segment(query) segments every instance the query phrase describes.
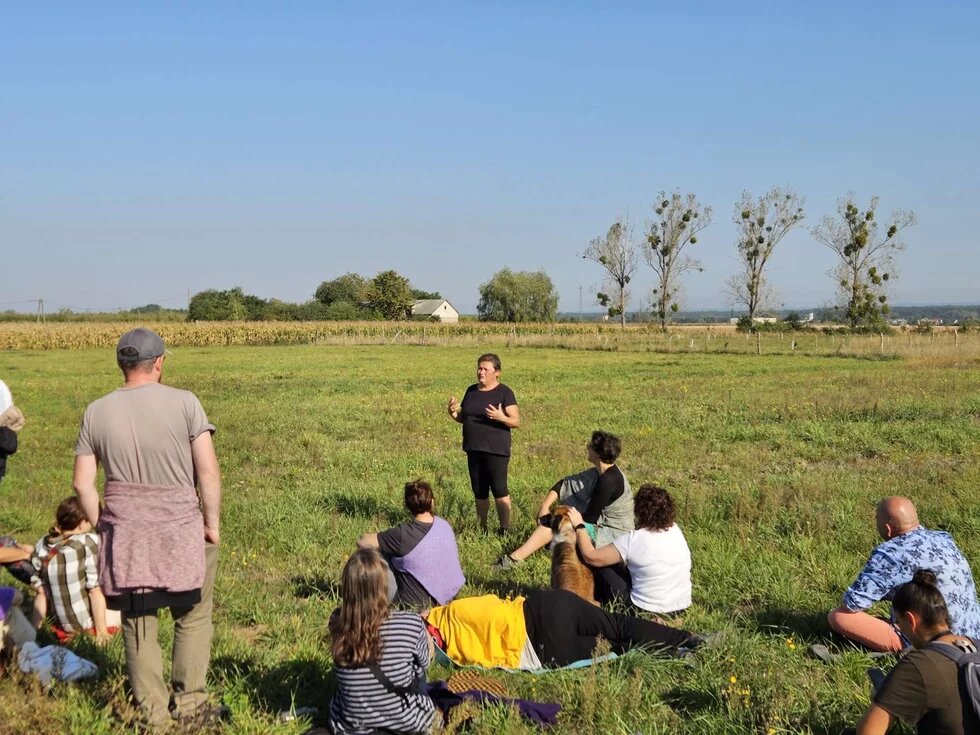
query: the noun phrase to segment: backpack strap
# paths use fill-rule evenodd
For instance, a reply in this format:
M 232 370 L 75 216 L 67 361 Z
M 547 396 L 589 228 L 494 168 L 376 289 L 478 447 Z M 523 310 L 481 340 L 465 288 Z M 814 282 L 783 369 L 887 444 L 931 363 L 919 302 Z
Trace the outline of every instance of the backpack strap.
M 406 706 L 409 704 L 408 695 L 412 695 L 425 694 L 424 689 L 420 686 L 420 682 L 416 681 L 408 686 L 397 686 L 391 680 L 381 669 L 377 663 L 372 663 L 367 667 L 378 682 L 389 692 L 399 697 Z

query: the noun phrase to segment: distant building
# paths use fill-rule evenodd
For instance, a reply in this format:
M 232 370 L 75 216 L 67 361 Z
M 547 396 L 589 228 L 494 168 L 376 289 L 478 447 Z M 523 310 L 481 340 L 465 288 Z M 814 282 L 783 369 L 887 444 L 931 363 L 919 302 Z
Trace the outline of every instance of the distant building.
M 777 317 L 753 317 L 753 324 L 773 324 L 777 322 Z M 737 325 L 741 318 L 731 318 L 728 322 L 732 325 Z
M 429 299 L 416 301 L 412 308 L 412 315 L 432 317 L 443 323 L 458 323 L 459 317 L 458 311 L 445 299 Z

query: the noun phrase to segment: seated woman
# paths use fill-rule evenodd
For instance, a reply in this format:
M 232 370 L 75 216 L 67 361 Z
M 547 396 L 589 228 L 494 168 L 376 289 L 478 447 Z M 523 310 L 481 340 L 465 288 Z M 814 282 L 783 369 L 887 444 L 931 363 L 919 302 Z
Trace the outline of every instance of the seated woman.
M 372 733 L 426 733 L 431 726 L 435 708 L 431 698 L 426 694 L 425 673 L 433 654 L 432 642 L 421 617 L 417 613 L 390 610 L 387 596 L 387 567 L 379 552 L 362 548 L 350 556 L 342 572 L 341 585 L 341 607 L 331 616 L 329 627 L 337 688 L 330 706 L 329 723 L 331 732 L 358 735 Z
M 561 667 L 592 656 L 600 637 L 609 642 L 614 652 L 621 653 L 632 648 L 660 649 L 665 651 L 692 650 L 703 644 L 704 639 L 687 631 L 630 616 L 607 612 L 566 590 L 547 589 L 533 592 L 527 597 L 504 600 L 492 595 L 458 599 L 445 606 L 432 609 L 426 615 L 430 628 L 449 657 L 457 664 L 532 670 L 548 667 Z
M 576 532 L 578 549 L 584 561 L 595 569 L 595 596 L 602 605 L 615 600 L 628 601 L 641 610 L 664 614 L 680 612 L 690 606 L 692 601 L 691 554 L 683 533 L 674 521 L 676 512 L 672 498 L 665 489 L 645 483 L 639 490 L 634 499 L 636 529 L 615 539 L 609 544 L 596 548 L 583 527 Z M 582 524 L 582 516 L 574 509 L 569 512 L 569 520 L 577 527 Z
M 896 718 L 915 724 L 917 733 L 959 733 L 980 731 L 980 725 L 969 704 L 962 703 L 958 669 L 955 659 L 959 652 L 976 652 L 976 644 L 972 639 L 951 633 L 947 605 L 937 585 L 937 576 L 930 570 L 921 569 L 915 572 L 913 580 L 898 587 L 893 600 L 893 610 L 897 626 L 916 649 L 901 658 L 874 694 L 872 703 L 856 727 L 857 735 L 884 735 Z
M 578 509 L 589 528 L 590 536 L 599 544 L 604 545 L 633 528 L 633 496 L 628 480 L 615 463 L 621 451 L 621 441 L 614 434 L 595 430 L 587 446 L 587 456 L 593 467 L 560 480 L 546 494 L 538 512 L 539 525 L 521 546 L 500 558 L 495 566 L 501 569 L 511 569 L 536 551 L 546 546 L 552 541 L 554 534 L 546 522 L 555 502 Z
M 406 483 L 404 490 L 404 504 L 414 519 L 382 532 L 365 534 L 357 541 L 360 549 L 378 549 L 389 564 L 389 599 L 395 603 L 417 608 L 425 608 L 446 603 L 453 599 L 465 582 L 459 559 L 457 543 L 452 529 L 446 520 L 433 515 L 433 493 L 430 484 L 420 479 Z
M 38 541 L 31 559 L 35 572 L 32 584 L 37 592 L 34 602 L 34 625 L 39 628 L 52 605 L 55 621 L 51 628 L 62 642 L 80 632 L 92 633 L 101 644 L 120 629 L 120 612 L 107 609 L 98 576 L 98 537 L 85 517 L 77 497 L 71 496 L 60 503 L 57 509 L 55 525 L 50 529 L 48 535 Z

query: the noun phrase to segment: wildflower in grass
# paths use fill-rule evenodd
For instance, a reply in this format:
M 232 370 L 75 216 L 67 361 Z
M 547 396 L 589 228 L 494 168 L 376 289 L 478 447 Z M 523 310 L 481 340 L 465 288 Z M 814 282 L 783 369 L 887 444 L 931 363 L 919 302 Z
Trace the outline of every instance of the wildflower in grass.
M 733 675 L 731 675 L 729 681 L 733 684 L 737 682 L 737 676 Z

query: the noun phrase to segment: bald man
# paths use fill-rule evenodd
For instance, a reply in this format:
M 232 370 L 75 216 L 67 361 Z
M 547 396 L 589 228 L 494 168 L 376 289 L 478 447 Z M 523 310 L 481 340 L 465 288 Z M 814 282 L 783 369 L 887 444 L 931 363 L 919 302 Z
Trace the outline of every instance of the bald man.
M 920 524 L 915 506 L 908 498 L 893 496 L 881 500 L 876 509 L 877 530 L 884 542 L 876 547 L 864 568 L 844 595 L 842 605 L 829 614 L 829 624 L 837 633 L 874 651 L 897 652 L 909 645 L 893 622 L 872 616 L 865 612 L 876 602 L 891 599 L 894 589 L 911 580 L 917 569 L 930 569 L 937 575 L 939 588 L 947 602 L 953 632 L 971 638 L 980 638 L 980 607 L 970 566 L 947 532 L 929 530 Z

